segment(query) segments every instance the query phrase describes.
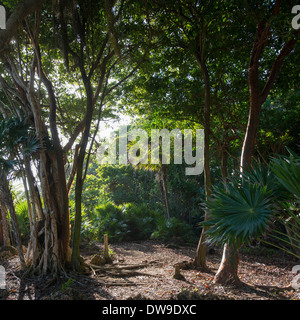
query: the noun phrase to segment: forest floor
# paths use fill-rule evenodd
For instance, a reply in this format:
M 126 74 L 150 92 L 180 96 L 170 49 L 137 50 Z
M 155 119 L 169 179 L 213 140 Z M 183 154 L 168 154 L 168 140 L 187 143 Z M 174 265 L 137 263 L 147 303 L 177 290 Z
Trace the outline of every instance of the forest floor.
M 192 261 L 197 247 L 166 244 L 154 241 L 143 241 L 118 244 L 110 244 L 109 248 L 113 258 L 112 264 L 89 268 L 86 273 L 82 274 L 67 272 L 68 277 L 62 277 L 54 280 L 50 277 L 42 278 L 21 274 L 17 255 L 0 261 L 0 265 L 4 266 L 6 270 L 6 290 L 0 289 L 0 300 L 133 300 L 248 300 L 300 300 L 300 290 L 295 291 L 291 286 L 291 282 L 295 276 L 291 271 L 293 266 L 298 265 L 297 261 L 283 253 L 265 248 L 255 249 L 248 248 L 241 251 L 238 275 L 244 285 L 240 287 L 231 287 L 218 285 L 213 283 L 214 276 L 218 269 L 222 255 L 222 248 L 215 248 L 213 253 L 207 254 L 207 264 L 210 271 L 204 272 L 189 268 L 184 268 L 184 264 Z M 84 244 L 81 255 L 88 264 L 92 256 L 103 252 L 103 245 L 97 241 L 90 244 Z M 175 263 L 181 263 L 183 280 L 173 279 Z

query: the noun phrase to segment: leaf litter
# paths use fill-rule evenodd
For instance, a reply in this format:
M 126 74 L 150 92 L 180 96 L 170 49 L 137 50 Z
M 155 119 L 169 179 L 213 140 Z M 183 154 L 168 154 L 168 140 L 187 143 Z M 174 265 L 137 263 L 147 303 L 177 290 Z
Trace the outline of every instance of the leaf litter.
M 139 300 L 144 299 L 151 300 L 291 300 L 300 300 L 300 292 L 291 288 L 291 283 L 295 275 L 291 271 L 293 266 L 298 263 L 295 259 L 281 252 L 276 252 L 272 254 L 257 253 L 255 249 L 241 253 L 238 274 L 243 285 L 239 287 L 223 286 L 214 283 L 213 279 L 218 269 L 222 256 L 222 247 L 217 247 L 212 254 L 207 254 L 207 264 L 210 269 L 206 272 L 200 271 L 191 267 L 196 250 L 196 246 L 169 246 L 164 243 L 153 241 L 141 241 L 116 244 L 110 244 L 110 248 L 113 253 L 113 263 L 94 269 L 88 269 L 82 274 L 66 271 L 66 275 L 52 281 L 51 275 L 42 278 L 34 275 L 23 275 L 20 271 L 19 261 L 17 255 L 0 262 L 6 269 L 6 290 L 0 290 L 0 300 Z M 103 245 L 97 241 L 90 244 L 83 244 L 81 255 L 87 263 L 93 256 L 103 250 Z M 174 279 L 174 265 L 178 263 L 182 266 L 189 266 L 181 269 L 184 280 Z

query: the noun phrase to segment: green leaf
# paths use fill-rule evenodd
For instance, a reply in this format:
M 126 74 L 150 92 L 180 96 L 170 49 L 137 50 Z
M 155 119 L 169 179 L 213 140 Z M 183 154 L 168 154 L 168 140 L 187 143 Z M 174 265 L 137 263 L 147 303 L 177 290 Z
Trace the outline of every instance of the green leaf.
M 300 201 L 300 157 L 294 153 L 290 152 L 289 157 L 285 156 L 280 156 L 277 158 L 273 158 L 271 165 L 272 170 L 275 174 L 277 179 L 285 188 L 289 192 L 293 195 Z
M 210 213 L 210 219 L 201 224 L 210 228 L 206 231 L 211 240 L 218 243 L 223 243 L 227 242 L 231 243 L 235 242 L 239 245 L 250 240 L 252 238 L 256 238 L 265 232 L 274 209 L 272 194 L 265 186 L 258 184 L 253 184 L 245 180 L 240 181 L 236 180 L 231 184 L 226 186 L 226 189 L 219 187 L 214 189 L 213 198 L 206 203 Z

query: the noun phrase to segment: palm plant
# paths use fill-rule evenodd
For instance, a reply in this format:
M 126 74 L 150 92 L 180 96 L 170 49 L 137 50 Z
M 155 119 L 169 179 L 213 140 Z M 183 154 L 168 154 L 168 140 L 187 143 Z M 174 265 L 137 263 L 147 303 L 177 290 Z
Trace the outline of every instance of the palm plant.
M 300 198 L 300 157 L 290 151 L 290 157 L 279 156 L 273 159 L 270 166 L 263 166 L 258 164 L 231 179 L 225 186 L 219 186 L 213 189 L 213 197 L 209 200 L 205 204 L 210 213 L 210 219 L 202 224 L 208 227 L 207 234 L 210 240 L 219 243 L 234 243 L 238 245 L 246 243 L 255 238 L 286 251 L 300 258 L 300 238 L 299 234 L 300 228 L 300 217 L 297 211 Z M 279 246 L 271 242 L 268 242 L 261 236 L 266 234 L 288 246 L 292 246 L 293 252 L 284 246 Z M 279 231 L 272 226 L 275 218 L 286 226 L 286 233 Z
M 272 191 L 265 186 L 258 183 L 252 183 L 245 179 L 236 178 L 231 180 L 231 182 L 223 187 L 220 186 L 213 189 L 213 198 L 207 201 L 206 205 L 210 213 L 209 219 L 202 224 L 208 226 L 207 234 L 210 240 L 219 243 L 234 243 L 238 245 L 249 241 L 253 238 L 256 238 L 265 231 L 271 218 L 273 210 L 275 209 L 272 199 Z
M 26 118 L 20 119 L 16 117 L 11 117 L 0 122 L 0 160 L 2 165 L 10 168 L 16 163 L 16 159 L 18 155 L 29 155 L 37 152 L 40 147 L 39 140 L 31 130 L 30 126 Z

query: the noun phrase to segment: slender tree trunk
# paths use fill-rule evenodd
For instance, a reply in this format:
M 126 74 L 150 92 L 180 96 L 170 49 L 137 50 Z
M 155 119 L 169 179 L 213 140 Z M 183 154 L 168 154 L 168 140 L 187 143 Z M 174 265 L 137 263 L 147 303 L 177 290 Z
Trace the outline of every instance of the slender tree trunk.
M 252 158 L 255 146 L 257 133 L 258 132 L 260 112 L 261 110 L 261 105 L 258 98 L 256 94 L 253 94 L 250 90 L 250 102 L 248 122 L 245 137 L 243 143 L 241 157 L 241 171 L 242 171 L 252 164 Z
M 82 267 L 80 256 L 80 252 L 79 248 L 80 242 L 81 220 L 82 193 L 83 183 L 83 176 L 84 160 L 89 137 L 90 130 L 93 114 L 93 94 L 90 79 L 87 78 L 82 66 L 81 70 L 86 92 L 87 100 L 86 120 L 85 127 L 80 145 L 80 149 L 77 160 L 77 169 L 75 189 L 75 219 L 73 235 L 72 244 L 72 250 L 71 263 L 74 270 L 80 271 Z
M 18 252 L 20 260 L 21 268 L 23 270 L 24 270 L 26 266 L 22 247 L 21 239 L 21 235 L 14 206 L 13 199 L 9 185 L 9 183 L 5 174 L 5 173 L 0 171 L 1 183 L 1 190 L 3 198 L 8 209 L 9 210 L 12 224 Z
M 70 195 L 76 173 L 77 169 L 77 165 L 78 157 L 80 146 L 79 144 L 76 144 L 74 154 L 73 164 L 72 169 L 70 173 L 67 185 L 68 195 Z
M 2 219 L 2 212 L 0 208 L 0 246 L 3 246 L 4 242 L 3 232 Z
M 39 245 L 37 230 L 38 223 L 43 221 L 43 212 L 41 200 L 39 192 L 35 183 L 35 180 L 30 167 L 30 163 L 29 159 L 25 156 L 25 173 L 23 177 L 23 184 L 27 201 L 30 226 L 30 238 L 27 249 L 25 257 L 26 265 L 29 266 L 36 266 L 41 253 L 41 249 Z M 29 185 L 29 189 L 28 191 L 27 180 Z
M 221 155 L 221 172 L 223 180 L 226 181 L 227 179 L 228 173 L 227 169 L 228 159 L 228 155 L 226 151 L 227 150 L 222 150 Z
M 225 284 L 235 285 L 239 285 L 240 283 L 238 276 L 239 253 L 235 245 L 231 245 L 225 244 L 223 250 L 223 254 L 221 263 L 217 272 L 214 278 L 214 282 L 220 284 L 227 285 Z M 227 166 L 227 155 L 226 150 L 222 150 L 221 159 L 221 171 L 223 180 L 226 182 L 228 177 Z
M 42 204 L 38 188 L 37 187 L 35 179 L 31 169 L 30 162 L 29 158 L 26 155 L 24 158 L 25 166 L 25 170 L 26 176 L 28 183 L 29 190 L 32 201 L 32 205 L 34 213 L 34 221 L 32 222 L 36 222 L 36 218 L 39 220 L 43 220 L 44 218 Z M 24 187 L 26 183 L 26 181 L 25 180 Z
M 162 184 L 163 194 L 166 210 L 167 215 L 167 219 L 170 219 L 170 215 L 169 198 L 167 184 L 167 166 L 163 164 L 161 166 L 161 180 Z
M 257 91 L 252 89 L 254 84 L 256 88 L 256 83 L 250 84 L 250 105 L 249 112 L 248 123 L 244 140 L 243 144 L 242 151 L 240 166 L 241 171 L 251 165 L 253 152 L 254 150 L 259 123 L 259 117 L 261 108 L 261 104 L 258 103 L 258 98 L 256 94 Z M 226 244 L 223 251 L 223 257 L 219 268 L 215 276 L 214 281 L 217 283 L 226 285 L 230 284 L 234 285 L 238 285 L 240 283 L 237 272 L 238 272 L 239 254 L 237 246 L 229 246 Z
M 12 201 L 12 197 L 10 195 L 9 202 L 9 210 L 11 218 L 13 228 L 16 241 L 17 248 L 20 260 L 21 269 L 24 270 L 26 266 L 22 245 L 21 239 L 21 235 L 19 227 L 15 210 L 15 208 Z
M 210 110 L 211 102 L 210 83 L 208 71 L 205 63 L 203 58 L 196 54 L 197 62 L 201 68 L 205 86 L 205 94 L 204 117 L 204 176 L 205 196 L 207 200 L 211 195 L 211 181 L 209 163 L 209 159 L 210 129 Z M 196 268 L 207 269 L 206 260 L 206 252 L 207 250 L 205 241 L 206 237 L 205 232 L 207 228 L 203 227 L 196 252 L 195 259 L 195 264 Z M 205 212 L 204 220 L 208 220 L 208 211 Z
M 156 181 L 157 181 L 161 197 L 161 201 L 165 208 L 166 216 L 167 220 L 168 219 L 170 218 L 169 201 L 167 186 L 167 176 L 166 165 L 162 164 L 161 165 L 155 176 Z
M 3 246 L 9 246 L 11 245 L 10 242 L 9 234 L 8 221 L 7 219 L 8 215 L 7 209 L 3 201 L 2 202 L 0 198 L 1 205 L 0 212 L 1 210 L 2 222 L 1 220 L 2 228 L 2 232 Z

